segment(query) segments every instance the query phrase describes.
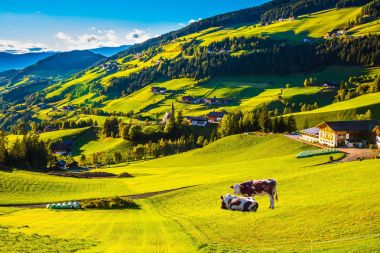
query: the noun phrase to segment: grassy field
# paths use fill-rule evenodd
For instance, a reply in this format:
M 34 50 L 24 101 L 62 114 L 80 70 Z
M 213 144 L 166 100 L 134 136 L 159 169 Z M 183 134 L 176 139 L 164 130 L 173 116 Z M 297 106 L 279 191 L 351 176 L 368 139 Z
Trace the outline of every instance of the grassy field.
M 289 100 L 294 99 L 295 103 L 303 102 L 314 103 L 316 100 L 320 106 L 332 103 L 331 99 L 325 102 L 323 100 L 328 97 L 332 97 L 332 95 L 322 94 L 322 87 L 303 87 L 303 81 L 307 78 L 313 76 L 322 82 L 328 80 L 339 82 L 343 80 L 347 80 L 349 76 L 371 75 L 379 72 L 379 68 L 366 68 L 355 66 L 330 66 L 320 70 L 309 73 L 301 73 L 283 76 L 264 75 L 244 76 L 216 77 L 205 83 L 200 84 L 196 84 L 195 80 L 187 78 L 173 80 L 153 83 L 125 97 L 109 101 L 102 109 L 109 112 L 122 112 L 126 113 L 132 110 L 136 113 L 153 116 L 161 115 L 170 110 L 172 102 L 177 110 L 182 110 L 185 115 L 202 115 L 217 109 L 222 110 L 230 111 L 238 109 L 243 110 L 251 110 L 263 105 L 277 100 L 282 88 L 289 84 L 291 88 L 283 90 L 283 98 Z M 229 105 L 214 105 L 210 106 L 204 105 L 178 103 L 184 95 L 189 95 L 195 97 L 210 97 L 233 98 L 237 101 Z M 164 95 L 151 93 L 151 86 L 160 86 L 172 91 L 174 93 Z
M 22 171 L 0 172 L 0 203 L 22 203 L 121 195 L 162 190 L 192 185 L 197 186 L 144 200 L 137 200 L 140 209 L 132 210 L 52 211 L 41 209 L 0 209 L 0 226 L 5 227 L 0 233 L 8 238 L 15 238 L 19 232 L 25 238 L 35 235 L 30 241 L 38 241 L 39 236 L 49 236 L 48 245 L 57 240 L 70 244 L 76 240 L 77 247 L 84 247 L 80 252 L 131 252 L 279 252 L 366 252 L 375 251 L 380 247 L 379 223 L 373 222 L 379 218 L 380 212 L 377 194 L 380 189 L 376 181 L 379 176 L 379 162 L 375 160 L 314 166 L 328 161 L 328 156 L 299 159 L 294 158 L 296 154 L 307 147 L 300 143 L 278 135 L 261 136 L 247 135 L 237 135 L 222 139 L 202 149 L 154 160 L 101 170 L 116 173 L 128 172 L 135 178 L 101 179 L 83 179 L 63 178 Z M 267 197 L 257 197 L 260 206 L 257 213 L 242 213 L 221 210 L 219 197 L 230 191 L 231 184 L 253 178 L 275 178 L 279 185 L 279 201 L 275 210 L 269 210 L 269 201 Z M 15 242 L 16 247 L 20 247 L 20 242 Z M 336 153 L 335 158 L 342 156 Z M 89 243 L 82 245 L 83 240 Z
M 90 127 L 84 127 L 86 128 L 81 128 L 69 129 L 59 130 L 48 132 L 46 132 L 39 134 L 40 138 L 45 141 L 51 140 L 55 140 L 59 139 L 68 140 L 75 138 L 86 132 L 89 128 Z M 24 136 L 20 135 L 9 135 L 7 136 L 9 143 L 13 143 L 16 139 L 20 139 Z

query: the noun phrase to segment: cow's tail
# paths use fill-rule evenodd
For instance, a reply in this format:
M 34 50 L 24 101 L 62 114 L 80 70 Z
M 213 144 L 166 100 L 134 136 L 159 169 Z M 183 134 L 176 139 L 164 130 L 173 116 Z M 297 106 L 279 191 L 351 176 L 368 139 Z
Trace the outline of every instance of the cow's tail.
M 277 183 L 274 179 L 270 179 L 270 180 L 274 185 L 273 190 L 273 194 L 277 202 L 278 202 L 278 198 L 277 187 Z

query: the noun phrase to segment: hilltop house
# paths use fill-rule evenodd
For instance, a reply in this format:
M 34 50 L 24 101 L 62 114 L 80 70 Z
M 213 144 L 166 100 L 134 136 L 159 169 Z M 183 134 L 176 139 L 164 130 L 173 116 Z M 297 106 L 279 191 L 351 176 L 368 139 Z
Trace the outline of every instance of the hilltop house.
M 303 129 L 305 130 L 300 131 L 301 136 L 300 139 L 309 142 L 314 143 L 318 143 L 319 141 L 319 131 L 320 129 L 316 127 L 312 127 L 314 128 Z
M 204 117 L 195 117 L 187 116 L 185 117 L 189 123 L 190 124 L 193 126 L 196 126 L 203 127 L 207 126 L 208 122 L 208 119 Z
M 322 84 L 322 88 L 323 87 L 326 89 L 333 89 L 338 88 L 339 84 L 335 82 L 330 81 L 326 81 Z
M 208 122 L 211 123 L 220 123 L 226 113 L 224 112 L 211 112 L 207 114 Z
M 165 94 L 167 92 L 167 88 L 163 87 L 152 87 L 151 90 L 152 93 L 159 94 Z
M 372 138 L 372 131 L 379 122 L 374 120 L 358 120 L 354 121 L 341 121 L 323 122 L 316 127 L 319 128 L 319 138 L 318 142 L 323 145 L 326 145 L 330 147 L 346 146 L 349 147 L 365 147 Z

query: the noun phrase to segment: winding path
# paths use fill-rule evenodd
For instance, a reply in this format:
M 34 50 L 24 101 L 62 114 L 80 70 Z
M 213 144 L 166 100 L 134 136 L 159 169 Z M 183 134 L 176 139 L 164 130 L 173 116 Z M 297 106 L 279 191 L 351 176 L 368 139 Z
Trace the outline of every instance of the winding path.
M 121 196 L 123 197 L 127 197 L 131 199 L 142 199 L 150 197 L 167 193 L 184 189 L 189 188 L 196 186 L 197 185 L 190 185 L 192 186 L 187 186 L 178 188 L 170 189 L 159 191 L 145 193 L 130 195 Z M 30 204 L 0 204 L 0 207 L 11 207 L 30 208 L 45 208 L 48 203 L 32 203 Z M 71 200 L 63 200 L 59 201 L 51 201 L 54 202 L 62 202 L 73 201 Z M 78 200 L 79 202 L 85 200 L 90 200 L 95 198 L 91 198 L 89 199 L 82 199 Z

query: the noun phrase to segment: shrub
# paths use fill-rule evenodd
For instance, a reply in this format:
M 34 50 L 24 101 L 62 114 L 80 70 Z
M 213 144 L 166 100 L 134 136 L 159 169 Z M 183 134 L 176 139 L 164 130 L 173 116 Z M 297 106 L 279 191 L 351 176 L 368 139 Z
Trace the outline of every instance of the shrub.
M 139 207 L 138 206 L 132 199 L 124 197 L 111 197 L 113 198 L 96 199 L 84 201 L 82 203 L 82 207 L 85 208 L 106 209 L 136 209 Z

